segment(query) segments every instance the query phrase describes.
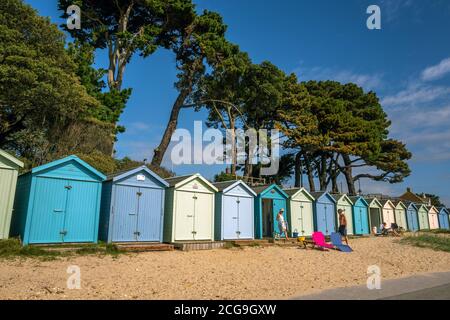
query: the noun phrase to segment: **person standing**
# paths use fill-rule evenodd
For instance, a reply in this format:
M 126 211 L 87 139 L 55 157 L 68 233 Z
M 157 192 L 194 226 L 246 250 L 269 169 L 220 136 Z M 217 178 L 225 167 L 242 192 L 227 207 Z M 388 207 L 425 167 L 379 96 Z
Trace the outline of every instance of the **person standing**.
M 348 245 L 347 228 L 347 220 L 345 214 L 345 210 L 341 209 L 338 209 L 339 221 L 339 227 L 338 231 L 344 239 L 347 245 Z
M 278 225 L 280 232 L 280 236 L 284 235 L 283 234 L 284 232 L 287 241 L 288 239 L 288 235 L 287 226 L 286 222 L 284 218 L 284 208 L 281 208 L 277 215 L 276 219 L 278 223 Z

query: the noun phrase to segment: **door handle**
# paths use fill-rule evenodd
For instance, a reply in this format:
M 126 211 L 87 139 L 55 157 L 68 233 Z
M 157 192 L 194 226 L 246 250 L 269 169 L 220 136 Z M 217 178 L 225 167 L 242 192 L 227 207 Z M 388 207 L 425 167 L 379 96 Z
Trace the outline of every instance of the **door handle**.
M 192 218 L 194 216 L 192 215 L 187 215 L 188 218 Z
M 237 220 L 239 218 L 235 217 L 233 217 L 231 218 Z
M 70 190 L 72 189 L 72 186 L 68 185 L 64 187 L 67 189 Z
M 61 213 L 65 211 L 62 209 L 54 209 L 53 211 L 56 213 Z

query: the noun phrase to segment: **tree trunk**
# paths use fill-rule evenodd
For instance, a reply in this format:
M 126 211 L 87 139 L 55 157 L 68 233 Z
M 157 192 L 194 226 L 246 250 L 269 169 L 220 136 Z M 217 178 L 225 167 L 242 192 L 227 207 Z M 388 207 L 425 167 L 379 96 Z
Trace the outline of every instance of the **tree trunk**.
M 305 160 L 305 165 L 307 173 L 308 178 L 308 182 L 309 186 L 311 192 L 315 192 L 316 190 L 314 178 L 314 174 L 312 169 L 311 164 L 309 157 L 305 154 L 303 154 L 303 156 Z
M 155 166 L 161 166 L 162 161 L 165 154 L 167 150 L 171 140 L 171 138 L 177 127 L 179 114 L 183 106 L 186 99 L 190 93 L 192 89 L 191 88 L 185 89 L 181 91 L 176 100 L 172 108 L 171 114 L 166 128 L 159 145 L 154 151 L 154 153 L 151 164 Z
M 302 174 L 302 167 L 301 156 L 302 156 L 301 152 L 299 152 L 296 154 L 295 161 L 295 187 L 298 188 L 303 187 Z
M 231 167 L 231 175 L 236 176 L 237 156 L 237 152 L 236 147 L 237 149 L 236 140 L 235 123 L 234 119 L 230 115 L 229 119 L 230 123 L 231 139 L 231 154 L 232 160 Z M 230 109 L 228 113 L 230 114 Z
M 343 171 L 347 184 L 348 191 L 349 195 L 356 195 L 356 191 L 352 172 L 351 161 L 350 156 L 346 155 L 342 155 L 344 163 L 344 166 Z
M 326 191 L 327 187 L 327 156 L 325 155 L 321 155 L 320 157 L 319 172 L 319 176 L 320 190 L 322 191 Z

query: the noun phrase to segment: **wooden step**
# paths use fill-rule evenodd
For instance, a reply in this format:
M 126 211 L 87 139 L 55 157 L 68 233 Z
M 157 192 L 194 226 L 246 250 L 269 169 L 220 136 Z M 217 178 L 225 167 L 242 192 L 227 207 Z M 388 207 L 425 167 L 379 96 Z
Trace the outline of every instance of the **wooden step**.
M 260 240 L 262 239 L 247 239 L 245 240 L 226 240 L 225 242 L 237 247 L 249 247 L 256 246 L 254 247 L 261 246 L 268 246 L 272 244 L 268 242 L 270 241 L 266 239 Z
M 200 241 L 198 242 L 174 242 L 173 245 L 175 249 L 183 251 L 204 250 L 209 250 L 222 248 L 224 246 L 224 242 L 201 241 Z
M 173 251 L 174 249 L 174 245 L 170 244 L 160 243 L 116 243 L 116 245 L 119 249 L 120 250 L 130 252 L 142 252 L 163 251 Z

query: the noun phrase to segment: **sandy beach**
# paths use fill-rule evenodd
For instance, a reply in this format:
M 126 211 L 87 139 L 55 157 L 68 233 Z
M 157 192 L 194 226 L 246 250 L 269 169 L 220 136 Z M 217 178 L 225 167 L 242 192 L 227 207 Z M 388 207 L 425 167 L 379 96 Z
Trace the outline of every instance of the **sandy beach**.
M 351 244 L 355 252 L 348 254 L 333 251 L 325 252 L 295 248 L 267 247 L 252 247 L 241 249 L 220 249 L 209 251 L 179 252 L 158 252 L 121 255 L 117 257 L 80 256 L 49 261 L 43 261 L 32 259 L 0 260 L 0 299 L 286 299 L 298 295 L 314 293 L 328 288 L 353 286 L 366 283 L 368 265 L 378 265 L 381 269 L 383 279 L 399 278 L 420 273 L 450 271 L 450 254 L 401 244 L 395 238 L 365 238 L 352 240 Z M 68 278 L 67 269 L 71 265 L 79 266 L 81 271 L 81 290 L 68 290 L 66 283 Z

